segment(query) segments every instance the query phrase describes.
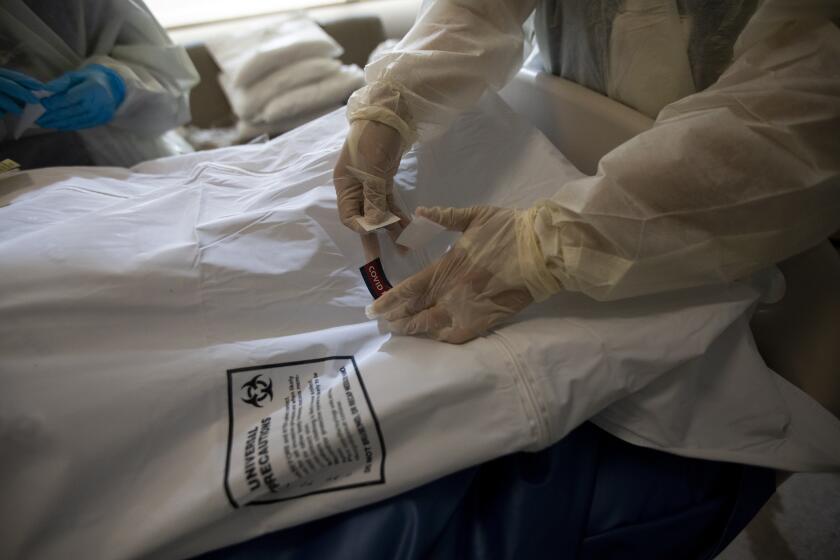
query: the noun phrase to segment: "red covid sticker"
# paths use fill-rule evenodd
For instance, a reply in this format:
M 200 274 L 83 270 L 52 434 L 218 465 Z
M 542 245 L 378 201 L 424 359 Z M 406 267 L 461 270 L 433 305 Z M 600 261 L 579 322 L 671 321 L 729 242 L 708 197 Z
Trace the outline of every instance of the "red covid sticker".
M 380 259 L 377 258 L 361 267 L 360 271 L 366 285 L 373 298 L 377 299 L 392 287 L 385 276 Z

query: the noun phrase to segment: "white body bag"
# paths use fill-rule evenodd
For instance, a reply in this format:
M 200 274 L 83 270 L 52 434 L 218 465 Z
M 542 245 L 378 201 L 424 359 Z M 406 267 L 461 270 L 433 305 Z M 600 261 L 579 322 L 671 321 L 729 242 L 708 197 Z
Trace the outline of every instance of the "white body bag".
M 798 470 L 836 469 L 840 461 L 840 430 L 834 417 L 764 366 L 752 342 L 746 319 L 759 293 L 746 283 L 601 304 L 576 294 L 562 294 L 530 309 L 494 333 L 458 347 L 421 338 L 391 336 L 363 314 L 371 299 L 358 270 L 365 263 L 358 236 L 340 225 L 330 175 L 347 129 L 342 112 L 336 112 L 271 142 L 157 160 L 132 168 L 54 168 L 25 173 L 0 181 L 0 487 L 0 558 L 181 558 L 383 499 L 457 470 L 513 452 L 545 448 L 589 418 L 621 438 L 676 453 Z M 397 178 L 401 203 L 410 210 L 420 204 L 463 205 L 483 203 L 524 207 L 580 174 L 535 130 L 489 96 L 446 135 L 407 154 Z M 403 258 L 386 248 L 381 264 L 393 284 L 441 255 L 452 238 L 445 235 Z

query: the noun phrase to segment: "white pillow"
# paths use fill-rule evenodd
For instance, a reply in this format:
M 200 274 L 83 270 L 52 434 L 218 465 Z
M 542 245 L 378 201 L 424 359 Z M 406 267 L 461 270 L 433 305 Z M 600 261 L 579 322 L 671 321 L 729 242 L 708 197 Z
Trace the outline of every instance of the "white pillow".
M 340 61 L 328 58 L 310 58 L 277 69 L 250 86 L 244 88 L 233 85 L 231 77 L 223 72 L 218 77 L 221 86 L 231 104 L 234 113 L 241 119 L 249 120 L 263 110 L 268 102 L 274 97 L 338 72 L 341 67 Z
M 228 74 L 234 86 L 245 87 L 251 85 L 274 70 L 308 58 L 336 58 L 343 53 L 343 48 L 315 23 L 305 18 L 295 18 L 259 29 L 251 29 L 233 34 L 213 38 L 207 41 L 207 46 L 223 73 Z
M 335 104 L 310 112 L 296 115 L 288 118 L 275 121 L 268 123 L 257 123 L 245 120 L 238 120 L 236 127 L 237 140 L 239 143 L 250 141 L 264 134 L 273 137 L 285 133 L 327 114 L 340 108 L 340 104 Z
M 276 97 L 269 102 L 259 116 L 254 119 L 255 122 L 269 123 L 290 118 L 326 107 L 338 105 L 346 101 L 353 92 L 364 85 L 364 73 L 357 65 L 350 65 L 341 67 L 340 71 L 329 77 L 298 88 Z

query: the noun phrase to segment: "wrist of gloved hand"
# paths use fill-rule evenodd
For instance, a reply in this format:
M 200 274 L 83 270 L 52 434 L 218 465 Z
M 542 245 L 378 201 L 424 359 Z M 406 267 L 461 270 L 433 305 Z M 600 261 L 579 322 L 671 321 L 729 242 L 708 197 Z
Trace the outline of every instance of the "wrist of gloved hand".
M 103 64 L 92 64 L 87 67 L 94 69 L 104 75 L 109 85 L 112 96 L 114 100 L 114 108 L 115 110 L 119 108 L 125 100 L 126 90 L 126 86 L 125 81 L 121 75 L 115 70 Z
M 564 289 L 563 285 L 552 273 L 547 266 L 545 257 L 537 231 L 536 222 L 538 216 L 542 209 L 541 204 L 517 213 L 516 220 L 517 255 L 523 280 L 535 302 L 542 301 Z
M 41 102 L 47 110 L 37 123 L 40 127 L 63 130 L 78 130 L 107 124 L 113 119 L 117 110 L 125 99 L 126 87 L 122 77 L 114 70 L 106 66 L 98 64 L 91 64 L 77 71 L 68 72 L 57 79 L 45 84 L 45 89 L 53 93 L 50 97 L 44 98 Z
M 417 137 L 416 132 L 403 89 L 399 84 L 384 82 L 375 82 L 356 91 L 349 99 L 347 111 L 348 119 L 351 123 L 357 120 L 365 120 L 379 122 L 392 128 L 399 132 L 403 144 L 402 151 L 404 152 L 413 145 Z

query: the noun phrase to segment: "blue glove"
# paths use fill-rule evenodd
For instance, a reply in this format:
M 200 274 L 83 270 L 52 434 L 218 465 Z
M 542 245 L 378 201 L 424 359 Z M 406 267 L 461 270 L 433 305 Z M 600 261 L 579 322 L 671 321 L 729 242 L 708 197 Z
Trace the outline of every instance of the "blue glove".
M 122 78 L 113 70 L 105 66 L 93 64 L 76 71 L 68 72 L 57 79 L 45 84 L 44 89 L 55 93 L 51 96 L 44 98 L 40 101 L 47 110 L 36 122 L 40 127 L 64 130 L 77 130 L 103 125 L 111 121 L 125 96 L 125 84 Z
M 21 114 L 23 104 L 31 103 L 34 104 L 40 101 L 32 92 L 34 90 L 42 90 L 46 87 L 39 81 L 20 73 L 6 69 L 0 68 L 0 117 L 3 117 L 7 112 L 15 114 Z

